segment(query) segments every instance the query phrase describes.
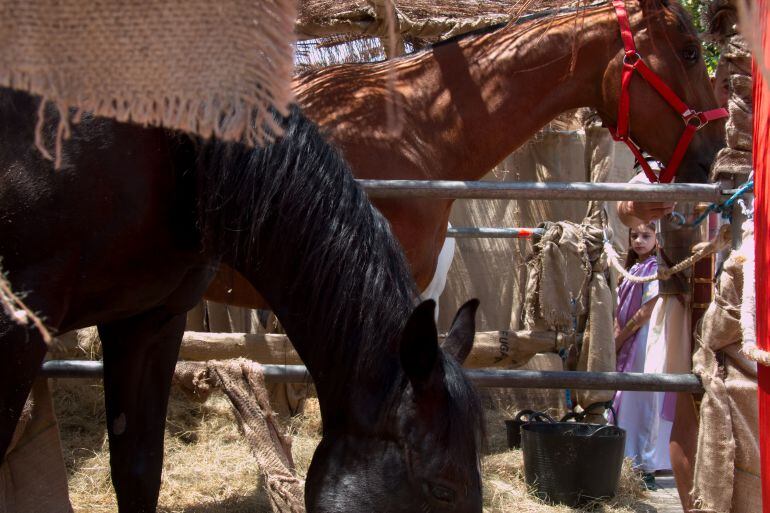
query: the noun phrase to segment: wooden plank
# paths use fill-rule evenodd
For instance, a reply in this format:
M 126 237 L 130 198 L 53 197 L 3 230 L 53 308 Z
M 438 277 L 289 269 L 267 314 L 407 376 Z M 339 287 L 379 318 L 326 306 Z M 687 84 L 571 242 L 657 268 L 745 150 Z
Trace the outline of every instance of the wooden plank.
M 266 364 L 298 364 L 302 363 L 286 335 L 276 334 L 185 332 L 179 358 L 183 360 L 198 361 L 244 357 Z M 542 352 L 553 352 L 574 342 L 574 337 L 554 332 L 498 331 L 476 333 L 474 346 L 464 366 L 470 368 L 506 367 L 513 368 L 524 364 L 535 354 Z

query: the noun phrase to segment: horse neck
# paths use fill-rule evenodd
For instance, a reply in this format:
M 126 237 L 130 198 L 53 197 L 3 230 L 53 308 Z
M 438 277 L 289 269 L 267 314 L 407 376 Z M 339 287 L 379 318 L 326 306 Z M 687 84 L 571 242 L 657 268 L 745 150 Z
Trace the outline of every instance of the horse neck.
M 563 112 L 580 107 L 600 108 L 602 103 L 602 80 L 609 61 L 620 47 L 617 23 L 610 9 L 603 8 L 553 19 L 527 23 L 521 26 L 510 24 L 497 32 L 460 42 L 456 51 L 448 47 L 443 53 L 463 52 L 463 60 L 447 58 L 436 52 L 436 62 L 459 68 L 465 63 L 471 63 L 464 79 L 458 69 L 449 69 L 441 74 L 450 82 L 446 87 L 450 91 L 463 90 L 452 97 L 469 99 L 476 103 L 461 104 L 456 121 L 466 135 L 463 139 L 465 151 L 477 160 L 474 175 L 478 178 L 533 136 L 545 125 Z
M 402 251 L 390 233 L 387 221 L 369 204 L 364 192 L 357 186 L 343 160 L 320 137 L 312 124 L 294 110 L 282 139 L 263 149 L 246 150 L 236 146 L 220 145 L 204 158 L 202 221 L 205 245 L 248 279 L 271 305 L 315 381 L 324 418 L 329 418 L 367 394 L 374 408 L 400 375 L 395 341 L 412 308 L 415 289 Z
M 562 112 L 579 107 L 602 108 L 602 79 L 608 63 L 621 47 L 617 23 L 610 8 L 597 8 L 562 17 L 519 25 L 511 24 L 492 33 L 468 37 L 413 55 L 373 65 L 351 65 L 335 67 L 299 82 L 298 97 L 310 116 L 326 129 L 335 144 L 341 148 L 359 177 L 478 179 Z M 394 91 L 401 105 L 402 131 L 393 134 L 388 131 L 387 105 L 392 96 L 387 81 L 394 73 L 396 78 Z M 332 111 L 329 101 L 350 97 L 341 110 Z

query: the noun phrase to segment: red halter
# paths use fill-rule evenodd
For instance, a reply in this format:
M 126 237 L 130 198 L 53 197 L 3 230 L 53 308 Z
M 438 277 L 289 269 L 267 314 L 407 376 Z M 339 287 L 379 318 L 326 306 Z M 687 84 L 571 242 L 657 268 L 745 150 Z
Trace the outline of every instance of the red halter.
M 677 169 L 696 131 L 705 126 L 708 122 L 728 116 L 728 112 L 723 108 L 713 109 L 702 113 L 690 108 L 644 63 L 635 46 L 625 5 L 624 0 L 612 0 L 615 9 L 625 50 L 621 82 L 621 92 L 619 101 L 617 127 L 609 129 L 614 140 L 624 142 L 629 147 L 651 182 L 669 183 L 675 177 Z M 659 180 L 643 156 L 640 149 L 629 137 L 629 114 L 630 106 L 629 87 L 634 71 L 638 71 L 642 78 L 659 93 L 682 118 L 685 125 L 685 129 L 668 164 L 661 172 Z

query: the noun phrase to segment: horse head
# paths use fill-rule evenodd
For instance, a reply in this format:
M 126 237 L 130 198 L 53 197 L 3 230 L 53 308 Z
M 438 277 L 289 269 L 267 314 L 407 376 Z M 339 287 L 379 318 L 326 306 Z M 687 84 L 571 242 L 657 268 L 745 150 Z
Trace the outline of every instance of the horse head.
M 482 508 L 479 450 L 483 440 L 483 413 L 473 388 L 460 367 L 471 350 L 475 329 L 474 319 L 478 301 L 473 299 L 461 307 L 443 344 L 439 345 L 434 316 L 435 303 L 429 299 L 416 307 L 407 322 L 401 337 L 398 351 L 402 377 L 384 402 L 376 427 L 347 425 L 335 432 L 325 432 L 308 471 L 305 502 L 309 512 L 349 512 L 388 513 L 430 511 L 480 513 Z
M 699 37 L 685 9 L 673 0 L 614 1 L 619 33 L 622 33 L 624 4 L 628 4 L 628 31 L 621 38 L 624 44 L 610 60 L 602 84 L 603 106 L 600 110 L 604 121 L 616 129 L 615 135 L 622 131 L 620 126 L 627 122 L 626 136 L 668 167 L 678 168 L 675 176 L 679 182 L 706 182 L 709 168 L 720 148 L 724 146 L 724 124 L 721 119 L 727 113 L 720 109 L 705 66 Z M 628 107 L 624 115 L 622 83 L 628 79 Z M 689 145 L 682 139 L 687 125 L 692 124 Z

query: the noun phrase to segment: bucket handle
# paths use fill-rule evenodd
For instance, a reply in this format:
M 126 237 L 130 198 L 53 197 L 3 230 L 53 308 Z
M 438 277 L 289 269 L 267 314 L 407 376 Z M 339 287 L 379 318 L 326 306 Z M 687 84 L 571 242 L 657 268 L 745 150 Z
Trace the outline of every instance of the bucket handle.
M 526 410 L 521 410 L 516 416 L 514 420 L 518 422 L 524 423 L 521 418 L 525 415 L 529 415 L 529 419 L 525 422 L 540 422 L 555 423 L 556 421 L 551 416 L 544 412 L 540 411 Z
M 609 428 L 617 428 L 617 426 L 613 426 L 609 424 L 602 426 L 589 435 L 587 436 L 591 437 L 595 436 L 598 433 Z
M 560 422 L 566 422 L 574 418 L 577 423 L 583 421 L 588 414 L 590 414 L 591 410 L 597 407 L 601 407 L 605 409 L 609 409 L 612 414 L 612 419 L 616 427 L 617 425 L 617 414 L 613 405 L 613 401 L 592 403 L 580 413 L 573 412 L 569 412 L 561 418 Z

